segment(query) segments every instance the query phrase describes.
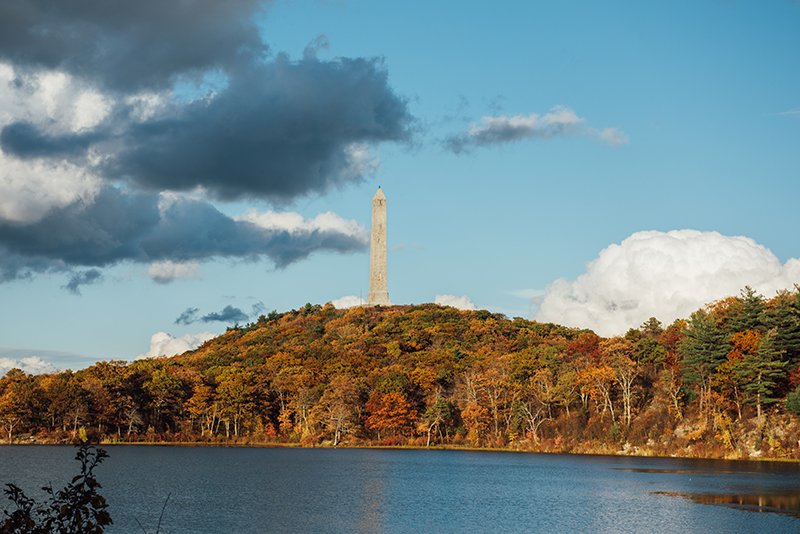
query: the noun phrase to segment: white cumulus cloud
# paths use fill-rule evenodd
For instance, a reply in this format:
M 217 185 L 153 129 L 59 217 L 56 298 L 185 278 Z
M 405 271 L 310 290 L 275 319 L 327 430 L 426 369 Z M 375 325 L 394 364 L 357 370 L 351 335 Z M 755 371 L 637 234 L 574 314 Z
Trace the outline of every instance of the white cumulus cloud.
M 183 353 L 187 351 L 196 349 L 205 342 L 217 336 L 209 332 L 204 332 L 197 334 L 187 334 L 181 337 L 176 338 L 172 334 L 165 332 L 158 332 L 151 337 L 149 352 L 138 355 L 135 359 L 142 359 L 163 356 L 168 357 Z
M 19 120 L 40 126 L 50 133 L 78 133 L 99 123 L 110 113 L 111 103 L 103 96 L 66 74 L 50 71 L 42 71 L 32 74 L 24 75 L 17 73 L 10 64 L 0 62 L 0 129 Z M 52 208 L 63 207 L 80 200 L 91 201 L 99 189 L 101 180 L 84 167 L 67 161 L 50 161 L 40 158 L 22 160 L 0 152 L 0 219 L 26 223 L 38 221 Z
M 622 334 L 630 328 L 639 326 L 650 317 L 655 317 L 667 325 L 677 318 L 684 318 L 709 302 L 738 294 L 745 285 L 768 297 L 781 289 L 791 289 L 795 283 L 800 283 L 800 259 L 790 259 L 783 265 L 770 250 L 747 237 L 722 235 L 717 232 L 703 232 L 692 230 L 675 230 L 670 232 L 646 231 L 635 233 L 619 244 L 613 244 L 601 251 L 598 257 L 586 265 L 586 272 L 573 281 L 558 279 L 548 285 L 535 318 L 539 321 L 591 329 L 603 336 Z
M 477 308 L 467 295 L 459 296 L 445 294 L 441 295 L 436 294 L 434 303 L 444 306 L 449 306 L 463 310 L 476 310 Z
M 357 296 L 344 296 L 342 297 L 331 301 L 331 303 L 335 308 L 340 309 L 350 308 L 356 306 L 364 305 L 367 303 L 364 299 Z
M 0 358 L 0 377 L 4 376 L 8 371 L 14 368 L 20 369 L 28 374 L 33 374 L 54 373 L 56 370 L 54 366 L 49 363 L 42 360 L 37 356 L 29 356 L 18 360 L 6 357 Z

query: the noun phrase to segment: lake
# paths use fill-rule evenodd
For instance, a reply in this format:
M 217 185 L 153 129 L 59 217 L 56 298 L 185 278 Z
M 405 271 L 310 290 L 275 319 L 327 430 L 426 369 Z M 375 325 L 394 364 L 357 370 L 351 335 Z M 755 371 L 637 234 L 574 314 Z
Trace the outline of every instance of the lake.
M 485 451 L 180 447 L 134 446 L 104 446 L 111 456 L 95 470 L 115 524 L 107 529 L 108 533 L 131 534 L 138 532 L 154 533 L 165 502 L 161 534 L 218 533 L 502 533 L 647 532 L 670 533 L 747 533 L 800 532 L 800 465 L 787 463 L 600 456 L 558 455 Z M 15 483 L 31 494 L 48 482 L 62 488 L 78 470 L 74 447 L 30 446 L 0 446 L 0 483 Z

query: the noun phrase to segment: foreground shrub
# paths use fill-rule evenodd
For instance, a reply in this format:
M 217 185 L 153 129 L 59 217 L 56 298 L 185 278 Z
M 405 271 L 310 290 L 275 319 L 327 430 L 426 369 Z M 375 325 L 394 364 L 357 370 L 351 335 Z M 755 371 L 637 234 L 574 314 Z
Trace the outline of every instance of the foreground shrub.
M 94 477 L 93 469 L 109 455 L 102 449 L 98 449 L 83 444 L 76 455 L 76 460 L 81 462 L 81 473 L 77 476 L 63 489 L 56 491 L 50 486 L 42 488 L 50 497 L 44 502 L 40 503 L 26 496 L 20 488 L 13 484 L 7 484 L 4 492 L 17 508 L 12 512 L 4 511 L 4 521 L 0 526 L 0 534 L 101 534 L 106 526 L 113 522 L 107 510 L 108 506 L 104 497 L 97 493 L 97 489 L 101 487 Z

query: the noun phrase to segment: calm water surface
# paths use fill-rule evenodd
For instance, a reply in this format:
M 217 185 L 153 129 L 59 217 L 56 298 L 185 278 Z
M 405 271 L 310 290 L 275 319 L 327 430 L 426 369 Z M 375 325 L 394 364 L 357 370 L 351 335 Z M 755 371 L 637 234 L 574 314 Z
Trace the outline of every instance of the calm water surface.
M 115 523 L 107 532 L 122 534 L 141 532 L 136 520 L 152 533 L 169 494 L 160 533 L 414 533 L 555 532 L 763 533 L 800 532 L 800 466 L 795 464 L 674 459 L 527 454 L 523 453 L 406 450 L 210 448 L 107 446 L 110 457 L 96 471 Z M 35 446 L 0 446 L 0 483 L 14 482 L 30 493 L 48 482 L 62 488 L 78 470 L 73 447 Z

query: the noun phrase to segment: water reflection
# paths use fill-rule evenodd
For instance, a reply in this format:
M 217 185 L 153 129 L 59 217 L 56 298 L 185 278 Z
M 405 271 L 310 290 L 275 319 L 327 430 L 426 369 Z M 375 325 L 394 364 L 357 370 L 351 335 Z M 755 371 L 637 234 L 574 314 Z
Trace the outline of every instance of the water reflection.
M 712 461 L 690 459 L 549 455 L 497 452 L 319 449 L 192 448 L 113 446 L 98 473 L 115 522 L 107 534 L 142 532 L 136 523 L 142 523 L 149 532 L 155 530 L 167 494 L 171 494 L 160 531 L 176 534 L 216 534 L 223 531 L 238 534 L 292 533 L 403 534 L 422 532 L 461 534 L 540 532 L 566 534 L 575 532 L 683 534 L 689 532 L 744 534 L 800 531 L 800 464 Z M 74 449 L 68 447 L 0 446 L 0 482 L 16 482 L 27 491 L 51 480 L 57 488 L 69 481 L 74 471 Z M 743 510 L 781 512 L 754 514 Z
M 769 512 L 788 513 L 793 515 L 800 516 L 800 491 L 782 494 L 713 494 L 669 491 L 655 491 L 650 494 L 684 498 L 699 504 L 719 505 L 754 512 Z
M 750 475 L 757 475 L 770 474 L 768 473 L 754 471 L 732 470 L 710 469 L 663 469 L 641 468 L 608 468 L 612 470 L 627 471 L 641 473 L 665 473 L 688 474 L 709 474 L 714 475 L 727 474 Z

